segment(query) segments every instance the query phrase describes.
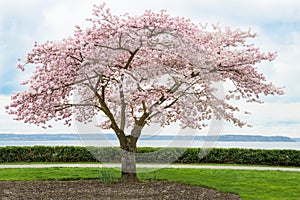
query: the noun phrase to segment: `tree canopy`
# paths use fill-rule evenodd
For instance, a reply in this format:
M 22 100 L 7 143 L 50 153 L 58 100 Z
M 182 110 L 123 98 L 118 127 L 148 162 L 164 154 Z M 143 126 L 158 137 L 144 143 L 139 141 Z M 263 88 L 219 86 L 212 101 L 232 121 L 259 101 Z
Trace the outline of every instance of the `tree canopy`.
M 205 121 L 211 119 L 213 114 L 239 126 L 246 124 L 234 116 L 234 112 L 240 110 L 235 106 L 230 104 L 228 100 L 233 99 L 245 99 L 249 102 L 260 102 L 260 94 L 268 95 L 282 94 L 282 90 L 267 82 L 263 74 L 259 73 L 255 65 L 265 60 L 271 61 L 275 59 L 277 53 L 263 53 L 253 44 L 248 42 L 248 38 L 253 38 L 257 35 L 249 30 L 232 29 L 228 27 L 224 29 L 217 25 L 211 27 L 195 24 L 188 19 L 169 16 L 163 9 L 159 14 L 148 10 L 139 16 L 132 16 L 125 14 L 120 16 L 112 15 L 104 5 L 94 6 L 94 18 L 88 20 L 92 25 L 85 29 L 77 26 L 73 36 L 58 42 L 50 41 L 40 44 L 35 44 L 24 63 L 17 65 L 23 70 L 29 65 L 33 65 L 35 69 L 33 76 L 22 84 L 27 85 L 29 90 L 21 93 L 15 93 L 12 97 L 12 103 L 7 107 L 9 113 L 17 116 L 16 120 L 23 120 L 27 123 L 33 123 L 45 127 L 50 120 L 65 120 L 66 125 L 70 125 L 72 114 L 76 113 L 77 119 L 85 122 L 101 111 L 107 118 L 99 125 L 106 129 L 111 128 L 117 133 L 124 130 L 126 126 L 138 125 L 142 127 L 151 122 L 159 123 L 164 126 L 177 121 L 184 127 L 197 128 L 201 129 L 206 125 Z M 226 99 L 220 99 L 214 93 L 213 82 L 226 82 L 231 81 L 236 88 L 226 92 Z M 81 98 L 74 100 L 74 96 Z

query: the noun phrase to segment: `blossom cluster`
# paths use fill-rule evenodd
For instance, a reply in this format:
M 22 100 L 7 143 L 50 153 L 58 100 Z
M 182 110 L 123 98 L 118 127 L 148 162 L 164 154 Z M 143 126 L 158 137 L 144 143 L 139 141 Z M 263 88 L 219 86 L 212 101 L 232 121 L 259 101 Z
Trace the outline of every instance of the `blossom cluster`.
M 174 122 L 179 122 L 184 127 L 196 128 L 200 129 L 207 126 L 207 121 L 214 116 L 220 119 L 225 119 L 241 127 L 246 124 L 233 115 L 240 109 L 228 103 L 230 99 L 245 99 L 249 102 L 260 102 L 260 95 L 283 94 L 282 90 L 267 82 L 263 74 L 257 71 L 256 65 L 264 60 L 271 61 L 276 58 L 276 53 L 263 53 L 254 44 L 248 43 L 248 38 L 253 38 L 257 35 L 249 30 L 232 29 L 228 27 L 224 29 L 217 25 L 207 26 L 193 24 L 191 20 L 180 17 L 171 17 L 164 10 L 158 13 L 148 10 L 140 16 L 131 16 L 127 14 L 119 16 L 114 15 L 103 5 L 95 6 L 93 12 L 95 18 L 89 19 L 91 26 L 85 29 L 77 26 L 74 35 L 59 42 L 48 41 L 42 44 L 35 44 L 33 49 L 28 55 L 25 63 L 17 66 L 22 70 L 26 69 L 27 65 L 34 66 L 35 70 L 31 79 L 21 84 L 29 86 L 27 91 L 13 94 L 11 104 L 7 107 L 8 113 L 16 116 L 15 120 L 23 120 L 27 123 L 32 123 L 46 127 L 50 120 L 64 120 L 68 126 L 71 122 L 71 117 L 75 114 L 77 121 L 87 121 L 102 112 L 107 119 L 99 124 L 103 128 L 123 129 L 137 124 L 141 126 L 151 123 L 159 123 L 164 126 Z M 226 92 L 225 98 L 216 95 L 216 89 L 213 83 L 232 81 L 236 88 Z

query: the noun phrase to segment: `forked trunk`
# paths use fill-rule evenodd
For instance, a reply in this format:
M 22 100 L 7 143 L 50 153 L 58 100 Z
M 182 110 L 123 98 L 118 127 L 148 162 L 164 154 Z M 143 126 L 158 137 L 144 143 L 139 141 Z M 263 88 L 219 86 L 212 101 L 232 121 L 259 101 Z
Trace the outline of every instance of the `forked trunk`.
M 121 155 L 122 171 L 122 175 L 121 177 L 122 181 L 127 182 L 137 182 L 138 180 L 136 170 L 136 146 L 136 141 L 137 141 L 134 137 L 130 136 L 126 136 L 126 138 L 124 144 L 121 145 Z

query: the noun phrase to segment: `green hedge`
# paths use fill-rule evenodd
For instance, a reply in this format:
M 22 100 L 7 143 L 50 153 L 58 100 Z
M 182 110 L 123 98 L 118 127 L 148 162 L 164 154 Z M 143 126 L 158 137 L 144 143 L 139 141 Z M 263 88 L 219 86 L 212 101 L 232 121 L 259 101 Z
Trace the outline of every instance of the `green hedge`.
M 261 165 L 284 166 L 300 166 L 300 151 L 294 150 L 270 150 L 248 149 L 223 149 L 219 148 L 209 149 L 202 149 L 192 148 L 188 149 L 178 148 L 160 148 L 142 147 L 138 149 L 137 162 L 166 163 L 174 162 L 175 163 L 207 163 L 230 164 L 246 164 Z M 87 147 L 59 146 L 55 147 L 37 146 L 32 147 L 0 147 L 0 163 L 17 162 L 95 162 L 99 161 L 104 162 L 120 162 L 120 149 L 116 147 Z

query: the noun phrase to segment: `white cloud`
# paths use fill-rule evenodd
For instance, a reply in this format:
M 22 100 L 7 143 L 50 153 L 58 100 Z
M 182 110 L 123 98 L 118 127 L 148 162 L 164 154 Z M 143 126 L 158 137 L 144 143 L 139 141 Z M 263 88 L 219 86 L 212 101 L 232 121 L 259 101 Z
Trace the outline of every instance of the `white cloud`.
M 74 26 L 79 24 L 80 26 L 89 24 L 84 19 L 91 17 L 92 10 L 94 4 L 98 5 L 103 2 L 95 0 L 87 0 L 83 3 L 82 1 L 74 0 L 57 1 L 53 0 L 47 7 L 43 8 L 43 13 L 44 21 L 43 28 L 47 36 L 51 39 L 60 39 L 68 36 L 73 34 Z M 131 14 L 142 14 L 146 9 L 150 9 L 158 11 L 162 9 L 166 9 L 171 8 L 171 13 L 180 8 L 180 5 L 185 4 L 184 1 L 177 1 L 177 2 L 166 0 L 168 1 L 162 1 L 154 2 L 149 0 L 141 1 L 131 1 L 108 0 L 104 1 L 113 14 L 123 14 L 127 12 Z M 189 11 L 184 10 L 185 15 Z M 176 9 L 176 5 L 178 6 Z
M 244 128 L 234 127 L 230 124 L 226 124 L 224 127 L 222 134 L 240 134 L 255 135 L 274 136 L 284 136 L 292 138 L 299 138 L 299 133 L 300 125 L 299 123 L 297 124 L 282 124 L 264 125 L 256 125 L 250 128 L 246 127 Z
M 242 0 L 230 0 L 226 1 L 212 0 L 208 1 L 200 0 L 191 0 L 189 1 L 185 1 L 187 7 L 189 5 L 189 10 L 195 13 L 197 9 L 200 16 L 203 15 L 208 16 L 212 19 L 217 20 L 231 20 L 236 22 L 245 23 L 254 23 L 281 21 L 300 20 L 300 5 L 299 1 L 295 0 L 279 1 L 254 0 L 250 1 Z
M 266 103 L 262 104 L 250 103 L 252 104 L 239 103 L 238 105 L 242 110 L 246 110 L 252 113 L 249 115 L 239 115 L 239 117 L 254 127 L 249 128 L 245 127 L 241 129 L 230 124 L 226 123 L 223 131 L 228 134 L 232 133 L 237 134 L 244 133 L 256 135 L 283 135 L 291 137 L 299 137 L 300 119 L 299 111 L 300 109 L 300 102 L 296 103 Z
M 41 21 L 40 13 L 40 9 L 42 5 L 40 1 L 36 0 L 24 1 L 11 0 L 13 1 L 0 1 L 0 48 L 1 53 L 0 62 L 0 72 L 1 86 L 5 85 L 7 88 L 11 87 L 13 88 L 18 86 L 19 80 L 16 75 L 17 71 L 17 58 L 24 57 L 33 45 L 34 40 L 38 39 L 37 28 Z
M 40 32 L 45 32 L 44 38 L 48 40 L 60 40 L 65 37 L 71 36 L 73 34 L 75 25 L 80 25 L 85 24 L 85 19 L 91 16 L 91 11 L 94 5 L 89 1 L 85 1 L 85 4 L 81 1 L 73 1 L 68 0 L 64 1 L 52 1 L 47 7 L 43 9 L 43 25 L 41 28 Z
M 267 76 L 268 80 L 274 83 L 279 86 L 285 86 L 285 95 L 277 99 L 286 102 L 299 102 L 300 98 L 300 82 L 299 78 L 300 70 L 300 56 L 299 58 L 300 52 L 300 33 L 293 30 L 289 32 L 287 31 L 285 36 L 282 36 L 279 41 L 275 38 L 267 37 L 266 33 L 264 39 L 266 40 L 261 43 L 269 47 L 278 51 L 278 55 L 277 59 L 270 64 L 266 65 L 264 68 L 260 68 L 263 73 Z M 272 98 L 266 98 L 267 101 L 272 100 Z

